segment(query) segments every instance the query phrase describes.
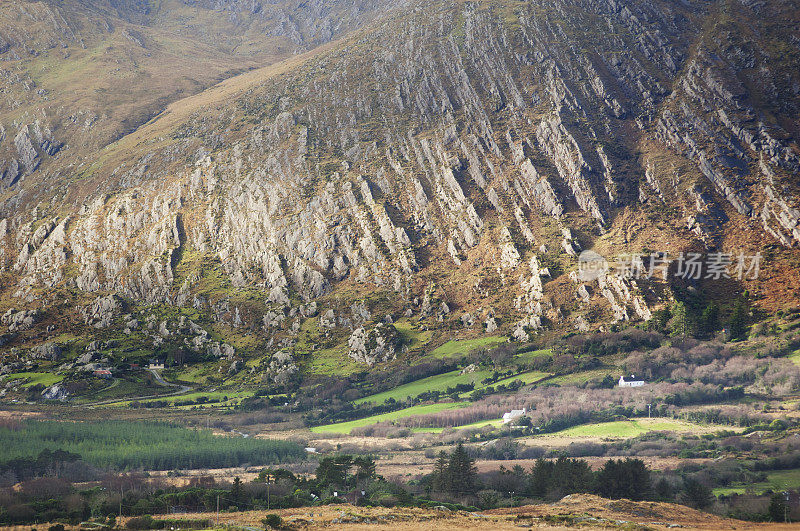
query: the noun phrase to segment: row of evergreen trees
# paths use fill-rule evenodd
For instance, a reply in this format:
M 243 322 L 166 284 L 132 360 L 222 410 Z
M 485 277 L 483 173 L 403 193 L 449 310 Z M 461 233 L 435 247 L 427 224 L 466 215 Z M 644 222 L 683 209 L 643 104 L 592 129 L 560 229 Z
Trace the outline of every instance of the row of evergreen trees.
M 625 498 L 635 500 L 649 499 L 660 495 L 658 491 L 666 489 L 663 485 L 653 486 L 650 471 L 641 459 L 608 460 L 598 472 L 593 472 L 585 460 L 562 458 L 554 461 L 539 459 L 528 475 L 520 470 L 524 476 L 524 487 L 517 495 L 541 499 L 551 499 L 574 493 L 594 493 L 607 498 Z M 439 454 L 429 482 L 429 488 L 432 493 L 446 493 L 458 496 L 475 495 L 481 488 L 475 463 L 460 443 L 449 455 L 444 451 Z

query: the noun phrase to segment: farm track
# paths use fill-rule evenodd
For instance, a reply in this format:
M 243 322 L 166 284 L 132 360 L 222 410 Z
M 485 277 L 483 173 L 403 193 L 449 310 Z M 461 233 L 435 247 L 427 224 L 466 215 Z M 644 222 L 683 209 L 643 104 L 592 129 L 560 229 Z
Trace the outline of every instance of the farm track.
M 93 403 L 88 407 L 94 407 L 112 404 L 120 402 L 125 402 L 149 399 L 158 398 L 166 398 L 181 395 L 193 390 L 193 388 L 187 385 L 171 383 L 164 380 L 160 373 L 154 369 L 144 369 L 151 373 L 158 384 L 165 387 L 178 387 L 179 390 L 170 393 L 149 395 L 111 399 Z

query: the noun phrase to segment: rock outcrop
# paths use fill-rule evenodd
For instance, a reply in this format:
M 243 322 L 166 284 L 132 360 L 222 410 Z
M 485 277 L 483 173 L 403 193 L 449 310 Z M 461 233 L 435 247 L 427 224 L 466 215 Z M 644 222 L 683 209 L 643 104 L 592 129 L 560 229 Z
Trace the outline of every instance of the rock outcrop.
M 401 337 L 393 325 L 386 323 L 381 323 L 367 331 L 362 326 L 354 330 L 348 341 L 350 357 L 356 361 L 370 366 L 395 359 L 402 346 Z
M 50 342 L 32 348 L 30 354 L 33 359 L 41 359 L 50 361 L 54 361 L 60 358 L 63 351 L 60 345 Z

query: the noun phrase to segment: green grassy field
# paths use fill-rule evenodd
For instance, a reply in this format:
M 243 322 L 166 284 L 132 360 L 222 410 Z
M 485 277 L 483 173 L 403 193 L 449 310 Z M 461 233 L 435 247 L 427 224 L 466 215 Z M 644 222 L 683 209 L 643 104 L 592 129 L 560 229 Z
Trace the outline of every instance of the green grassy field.
M 486 370 L 478 371 L 472 373 L 460 374 L 460 370 L 455 370 L 450 372 L 422 379 L 402 385 L 394 389 L 384 392 L 362 398 L 355 401 L 356 404 L 371 402 L 378 404 L 382 404 L 385 400 L 392 398 L 398 401 L 406 400 L 407 398 L 414 397 L 426 391 L 444 391 L 448 388 L 453 387 L 459 384 L 468 384 L 473 383 L 478 384 L 484 379 L 491 376 L 491 372 Z
M 749 491 L 758 494 L 762 493 L 768 490 L 777 491 L 793 490 L 800 488 L 800 469 L 793 469 L 770 472 L 767 476 L 767 481 L 746 485 L 736 485 L 728 487 L 722 487 L 713 489 L 714 495 L 718 496 L 722 495 L 743 494 Z
M 12 373 L 6 376 L 6 380 L 10 380 L 23 379 L 28 380 L 21 386 L 25 388 L 40 384 L 48 387 L 60 382 L 64 379 L 64 376 L 50 373 L 26 372 L 22 372 L 18 373 Z
M 440 403 L 414 406 L 396 411 L 377 415 L 357 420 L 326 425 L 310 428 L 313 433 L 336 433 L 349 434 L 354 428 L 372 425 L 381 422 L 388 422 L 417 415 L 423 415 L 451 409 L 456 409 L 467 406 L 466 403 L 457 402 L 455 403 Z
M 485 347 L 491 347 L 507 341 L 506 337 L 498 336 L 486 336 L 469 340 L 453 340 L 443 344 L 432 351 L 427 357 L 431 357 L 439 359 L 459 355 L 465 355 L 478 348 Z
M 348 356 L 348 345 L 345 343 L 332 348 L 320 350 L 313 352 L 309 361 L 305 367 L 306 372 L 313 374 L 332 376 L 349 376 L 362 370 L 367 366 L 361 366 Z
M 547 435 L 541 437 L 548 437 L 579 438 L 583 437 L 592 438 L 632 438 L 653 431 L 668 431 L 682 433 L 694 433 L 730 429 L 726 426 L 720 426 L 702 425 L 681 420 L 657 418 L 650 419 L 643 418 L 631 420 L 618 421 L 581 425 Z
M 525 363 L 529 363 L 538 358 L 552 355 L 552 349 L 542 349 L 526 352 L 520 353 L 515 355 L 514 358 L 517 361 Z
M 420 347 L 426 344 L 431 340 L 433 332 L 429 330 L 427 331 L 422 331 L 416 330 L 408 319 L 399 319 L 394 324 L 395 327 L 401 335 L 409 349 L 412 349 Z
M 476 389 L 482 389 L 488 387 L 495 387 L 499 385 L 507 385 L 516 380 L 520 380 L 525 385 L 536 382 L 550 375 L 550 373 L 548 373 L 537 371 L 531 371 L 529 372 L 523 373 L 498 380 L 497 381 L 486 385 L 476 386 Z
M 602 368 L 559 376 L 548 380 L 548 383 L 559 385 L 570 384 L 568 385 L 581 384 L 593 380 L 602 380 L 607 375 L 618 376 L 617 371 L 613 368 Z
M 787 358 L 791 360 L 794 364 L 800 366 L 800 350 L 799 350 L 787 356 Z

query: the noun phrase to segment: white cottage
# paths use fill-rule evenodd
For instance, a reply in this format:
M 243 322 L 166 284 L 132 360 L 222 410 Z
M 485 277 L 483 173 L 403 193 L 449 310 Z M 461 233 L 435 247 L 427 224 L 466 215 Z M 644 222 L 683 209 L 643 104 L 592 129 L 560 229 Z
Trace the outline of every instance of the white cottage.
M 502 418 L 503 423 L 506 424 L 526 414 L 526 407 L 521 410 L 513 410 L 504 414 Z
M 628 387 L 640 387 L 645 385 L 645 382 L 641 380 L 634 380 L 635 376 L 631 375 L 632 380 L 626 381 L 624 377 L 625 376 L 621 376 L 618 383 L 619 387 L 623 388 Z

